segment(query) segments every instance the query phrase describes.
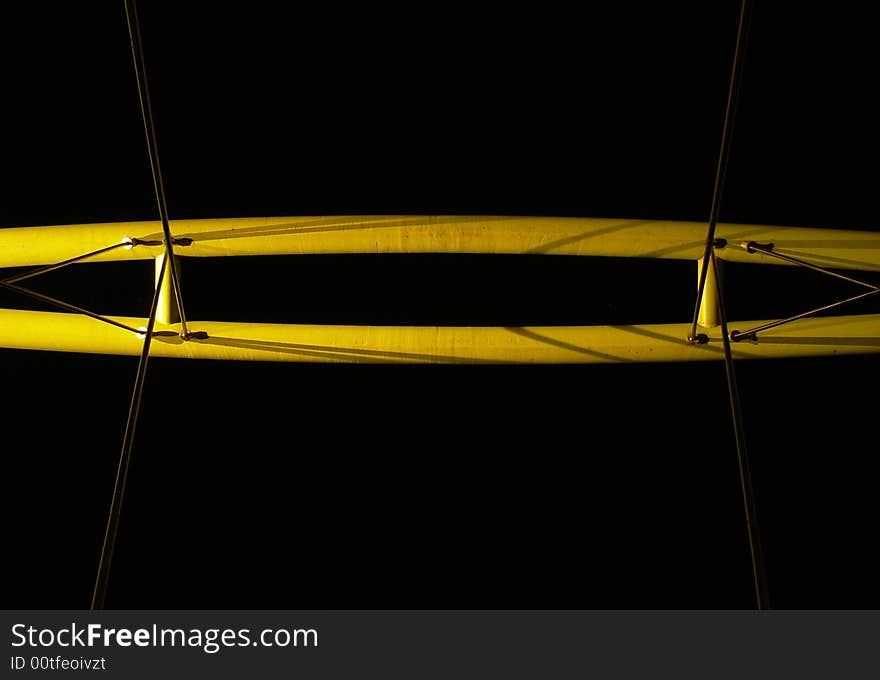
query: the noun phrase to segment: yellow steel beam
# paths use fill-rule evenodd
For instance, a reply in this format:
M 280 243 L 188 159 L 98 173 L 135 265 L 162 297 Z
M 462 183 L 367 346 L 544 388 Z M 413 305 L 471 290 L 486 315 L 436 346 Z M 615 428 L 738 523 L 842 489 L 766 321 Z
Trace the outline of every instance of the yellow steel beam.
M 667 362 L 723 359 L 719 329 L 708 330 L 709 342 L 703 345 L 687 345 L 685 338 L 690 329 L 687 323 L 621 326 L 533 327 L 426 327 L 294 325 L 192 321 L 193 331 L 207 331 L 209 338 L 184 342 L 176 335 L 179 327 L 158 325 L 156 330 L 168 332 L 153 338 L 152 355 L 159 357 L 260 361 L 370 363 L 529 364 L 643 362 Z M 0 347 L 102 354 L 139 355 L 143 343 L 135 334 L 80 315 L 0 309 Z M 736 359 L 823 356 L 880 352 L 880 314 L 803 319 L 762 333 L 757 341 L 733 343 L 733 355 Z M 146 324 L 142 318 L 110 317 L 135 328 Z M 761 325 L 761 320 L 730 323 L 731 330 Z
M 175 247 L 180 256 L 200 257 L 245 255 L 364 253 L 429 253 L 544 254 L 662 258 L 698 260 L 703 254 L 706 224 L 694 222 L 589 218 L 476 216 L 333 216 L 329 217 L 278 217 L 172 221 L 171 226 L 176 239 L 192 239 L 192 244 Z M 783 264 L 760 253 L 748 254 L 739 244 L 746 241 L 773 242 L 778 251 L 832 268 L 880 271 L 880 234 L 874 232 L 731 224 L 720 224 L 716 236 L 727 240 L 729 245 L 717 251 L 721 259 L 743 262 Z M 119 223 L 0 229 L 0 267 L 28 266 L 54 263 L 116 243 L 127 236 L 160 242 L 163 234 L 159 222 Z M 139 245 L 129 250 L 117 249 L 94 257 L 94 262 L 155 258 L 164 251 L 164 247 Z

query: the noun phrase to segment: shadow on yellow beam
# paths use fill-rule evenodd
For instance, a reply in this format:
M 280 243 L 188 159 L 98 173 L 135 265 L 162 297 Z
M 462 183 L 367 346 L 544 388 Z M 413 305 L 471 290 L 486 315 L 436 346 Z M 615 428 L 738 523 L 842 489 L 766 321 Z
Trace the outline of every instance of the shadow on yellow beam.
M 659 362 L 720 360 L 723 356 L 719 329 L 704 329 L 710 341 L 702 345 L 687 345 L 685 338 L 690 328 L 688 323 L 617 326 L 458 327 L 271 324 L 190 321 L 191 330 L 207 332 L 207 338 L 184 341 L 172 333 L 178 330 L 176 325 L 160 326 L 152 344 L 151 355 L 158 357 L 244 361 L 445 364 L 558 364 Z M 76 314 L 0 309 L 0 347 L 34 350 L 137 356 L 143 341 L 131 332 Z M 734 357 L 741 359 L 821 356 L 880 353 L 880 314 L 803 319 L 765 332 L 756 340 L 733 343 Z M 142 318 L 110 317 L 132 327 L 146 325 Z M 730 324 L 731 329 L 752 327 L 765 322 L 752 321 Z

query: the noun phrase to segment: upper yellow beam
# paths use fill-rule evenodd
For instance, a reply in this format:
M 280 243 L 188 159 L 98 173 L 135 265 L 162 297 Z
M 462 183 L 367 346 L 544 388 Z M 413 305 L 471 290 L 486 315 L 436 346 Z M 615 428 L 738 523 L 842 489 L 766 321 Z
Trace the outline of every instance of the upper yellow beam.
M 334 216 L 326 217 L 277 217 L 171 221 L 174 238 L 192 239 L 191 245 L 177 245 L 176 254 L 186 257 L 366 253 L 442 253 L 543 254 L 661 258 L 696 260 L 703 256 L 706 224 L 694 222 L 583 218 L 479 216 Z M 873 232 L 732 224 L 720 224 L 716 235 L 730 244 L 717 252 L 721 259 L 744 262 L 781 264 L 779 260 L 745 252 L 739 245 L 742 241 L 773 242 L 778 251 L 829 267 L 860 270 L 880 270 L 880 234 Z M 0 229 L 0 267 L 34 266 L 55 263 L 120 242 L 125 236 L 160 241 L 163 233 L 159 222 L 115 223 Z M 162 246 L 137 246 L 129 250 L 119 248 L 94 258 L 94 262 L 153 258 L 165 251 Z

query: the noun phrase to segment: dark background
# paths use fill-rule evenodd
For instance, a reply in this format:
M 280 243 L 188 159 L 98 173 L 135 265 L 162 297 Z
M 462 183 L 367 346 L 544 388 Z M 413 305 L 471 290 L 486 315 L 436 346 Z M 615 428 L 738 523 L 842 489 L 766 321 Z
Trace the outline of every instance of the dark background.
M 347 366 L 151 360 L 108 602 L 116 608 L 751 608 L 754 597 L 727 394 L 722 364 L 518 367 Z M 346 214 L 515 214 L 707 220 L 740 3 L 583 3 L 578 7 L 419 4 L 409 7 L 271 3 L 143 2 L 139 11 L 171 218 Z M 185 261 L 184 298 L 189 319 L 329 323 L 460 324 L 563 324 L 689 321 L 696 280 L 693 263 L 582 258 L 439 256 L 275 257 Z M 876 44 L 871 13 L 861 4 L 756 3 L 721 217 L 725 221 L 876 230 Z M 777 608 L 877 608 L 875 356 L 737 364 L 773 604 Z M 122 3 L 34 3 L 3 11 L 3 158 L 0 223 L 9 227 L 156 218 Z M 88 607 L 137 359 L 1 350 L 5 576 L 2 603 L 7 608 Z M 840 297 L 850 290 L 804 270 L 728 266 L 728 312 L 739 320 L 787 315 Z M 152 263 L 77 266 L 31 282 L 36 288 L 103 313 L 147 315 Z M 3 294 L 3 306 L 31 305 Z

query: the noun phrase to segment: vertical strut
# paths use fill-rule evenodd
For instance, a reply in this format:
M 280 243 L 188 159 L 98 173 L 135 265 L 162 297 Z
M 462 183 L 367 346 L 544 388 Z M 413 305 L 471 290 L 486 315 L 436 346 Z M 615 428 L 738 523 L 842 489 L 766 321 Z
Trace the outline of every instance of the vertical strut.
M 181 322 L 178 312 L 178 306 L 170 273 L 170 267 L 164 266 L 168 253 L 162 253 L 155 258 L 155 285 L 159 292 L 156 320 L 160 324 L 169 325 Z M 179 277 L 179 258 L 174 256 L 173 263 Z
M 709 266 L 707 272 L 703 273 L 705 260 L 701 259 L 697 261 L 697 278 L 699 291 L 701 279 L 705 276 L 705 280 L 701 298 L 699 302 L 699 312 L 697 320 L 699 326 L 705 328 L 714 328 L 720 324 L 720 315 L 717 278 L 723 275 L 720 261 L 715 260 L 715 266 Z

